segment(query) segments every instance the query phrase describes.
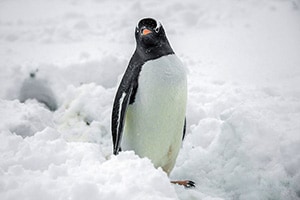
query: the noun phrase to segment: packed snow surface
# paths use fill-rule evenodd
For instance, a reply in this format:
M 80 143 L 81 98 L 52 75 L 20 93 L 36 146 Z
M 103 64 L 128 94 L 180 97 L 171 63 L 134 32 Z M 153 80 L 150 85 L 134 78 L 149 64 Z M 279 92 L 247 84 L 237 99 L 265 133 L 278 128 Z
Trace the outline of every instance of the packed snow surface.
M 97 199 L 150 199 L 257 200 L 295 200 L 300 198 L 300 0 L 204 0 L 144 1 L 66 0 L 62 1 L 30 0 L 1 0 L 0 6 L 0 200 L 13 199 L 70 199 L 74 200 Z M 189 70 L 188 82 L 187 133 L 170 179 L 161 169 L 155 169 L 148 158 L 140 158 L 131 151 L 113 157 L 110 130 L 110 119 L 113 99 L 120 79 L 135 48 L 134 29 L 138 21 L 144 17 L 155 17 L 164 26 L 173 49 Z M 188 189 L 168 183 L 172 180 L 188 179 L 196 182 L 196 188 Z M 36 99 L 29 98 L 36 95 Z

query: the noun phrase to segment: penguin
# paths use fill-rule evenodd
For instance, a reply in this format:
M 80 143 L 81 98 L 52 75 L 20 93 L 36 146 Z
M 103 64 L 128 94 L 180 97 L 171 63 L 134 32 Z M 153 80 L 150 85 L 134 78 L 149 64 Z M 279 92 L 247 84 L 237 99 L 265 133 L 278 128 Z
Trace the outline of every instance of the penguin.
M 20 91 L 18 99 L 23 103 L 27 100 L 30 99 L 35 99 L 39 102 L 43 104 L 51 111 L 55 111 L 58 107 L 56 99 L 54 93 L 51 88 L 47 81 L 43 79 L 37 78 L 37 74 L 38 70 L 37 70 L 33 72 L 30 72 L 29 77 L 24 80 L 20 89 Z
M 111 127 L 113 146 L 113 154 L 116 155 L 122 150 L 132 150 L 141 157 L 148 157 L 156 168 L 161 167 L 169 176 L 175 164 L 186 130 L 187 79 L 187 74 L 186 69 L 174 52 L 166 36 L 165 30 L 160 22 L 151 18 L 144 18 L 139 21 L 135 29 L 136 48 L 130 60 L 127 68 L 122 78 L 115 96 L 112 112 Z M 195 187 L 194 182 L 186 180 L 187 181 L 171 181 L 171 183 L 182 185 L 186 187 Z

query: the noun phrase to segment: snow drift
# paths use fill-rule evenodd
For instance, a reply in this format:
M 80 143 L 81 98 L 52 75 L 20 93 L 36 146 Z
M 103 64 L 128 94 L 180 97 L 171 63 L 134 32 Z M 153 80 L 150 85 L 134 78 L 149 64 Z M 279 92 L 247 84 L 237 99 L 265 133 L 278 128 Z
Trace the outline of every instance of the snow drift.
M 0 2 L 0 121 L 0 199 L 198 199 L 209 200 L 234 199 L 238 200 L 261 199 L 300 199 L 300 70 L 300 22 L 300 2 L 296 0 L 246 1 L 214 1 L 196 0 L 164 2 L 158 1 L 79 1 L 75 0 L 57 1 L 15 0 Z M 189 190 L 169 183 L 169 179 L 161 169 L 155 169 L 148 158 L 140 158 L 132 152 L 123 152 L 117 156 L 112 156 L 112 145 L 110 131 L 110 118 L 113 98 L 120 78 L 125 69 L 134 48 L 134 28 L 138 20 L 147 15 L 162 21 L 174 50 L 189 69 L 188 82 L 187 134 L 170 179 L 190 179 L 196 182 L 197 187 Z M 22 98 L 24 82 L 28 91 L 48 91 L 48 98 L 58 106 L 53 113 L 36 99 Z M 34 84 L 27 84 L 28 74 L 37 69 L 38 82 L 36 90 Z

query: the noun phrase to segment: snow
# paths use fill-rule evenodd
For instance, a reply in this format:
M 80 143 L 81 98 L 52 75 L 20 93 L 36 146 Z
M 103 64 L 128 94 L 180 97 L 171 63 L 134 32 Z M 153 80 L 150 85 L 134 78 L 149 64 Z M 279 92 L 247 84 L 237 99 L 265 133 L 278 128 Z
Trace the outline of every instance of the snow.
M 210 1 L 206 0 L 168 1 L 133 1 L 69 0 L 61 1 L 31 0 L 25 1 L 13 0 L 0 2 L 0 180 L 0 199 L 191 199 L 215 200 L 230 199 L 246 200 L 253 199 L 300 199 L 300 55 L 300 0 L 232 0 Z M 119 82 L 135 47 L 134 30 L 136 23 L 143 17 L 155 17 L 164 26 L 173 49 L 189 70 L 188 81 L 187 133 L 170 180 L 189 179 L 195 181 L 198 187 L 188 190 L 179 186 L 170 184 L 167 175 L 160 169 L 155 169 L 149 159 L 136 156 L 133 152 L 123 152 L 113 157 L 110 130 L 110 118 L 113 99 Z M 20 103 L 29 96 L 27 90 L 35 93 L 45 101 L 54 103 L 57 107 L 53 112 L 33 98 Z M 29 74 L 37 70 L 35 78 L 30 80 Z

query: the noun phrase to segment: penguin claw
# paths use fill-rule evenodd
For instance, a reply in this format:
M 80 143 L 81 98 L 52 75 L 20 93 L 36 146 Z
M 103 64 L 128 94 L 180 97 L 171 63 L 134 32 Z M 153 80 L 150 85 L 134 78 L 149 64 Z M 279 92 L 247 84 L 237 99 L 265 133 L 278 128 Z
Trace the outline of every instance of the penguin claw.
M 185 186 L 185 188 L 192 188 L 196 187 L 196 186 L 195 182 L 189 180 L 187 184 L 183 186 Z
M 171 181 L 171 183 L 184 186 L 186 188 L 192 188 L 196 187 L 196 186 L 195 182 L 188 180 L 185 180 L 181 181 Z

